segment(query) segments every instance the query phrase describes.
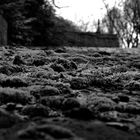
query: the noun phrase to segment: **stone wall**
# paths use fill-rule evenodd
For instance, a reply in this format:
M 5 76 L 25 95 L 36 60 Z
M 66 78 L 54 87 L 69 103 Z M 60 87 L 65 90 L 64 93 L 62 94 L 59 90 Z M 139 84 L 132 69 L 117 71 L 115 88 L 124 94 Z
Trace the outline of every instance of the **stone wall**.
M 95 47 L 119 47 L 119 42 L 117 36 L 118 35 L 108 34 L 100 34 L 88 32 L 66 32 L 65 35 L 66 36 L 68 37 L 68 43 L 67 41 L 66 45 L 78 46 Z

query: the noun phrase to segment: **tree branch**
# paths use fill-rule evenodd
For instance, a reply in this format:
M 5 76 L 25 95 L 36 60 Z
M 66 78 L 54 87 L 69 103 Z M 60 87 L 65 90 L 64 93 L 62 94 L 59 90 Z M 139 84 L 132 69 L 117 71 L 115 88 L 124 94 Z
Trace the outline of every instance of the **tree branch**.
M 64 8 L 68 8 L 70 6 L 65 6 L 59 7 L 61 6 L 56 5 L 55 0 L 52 0 L 53 5 L 57 8 L 59 9 Z

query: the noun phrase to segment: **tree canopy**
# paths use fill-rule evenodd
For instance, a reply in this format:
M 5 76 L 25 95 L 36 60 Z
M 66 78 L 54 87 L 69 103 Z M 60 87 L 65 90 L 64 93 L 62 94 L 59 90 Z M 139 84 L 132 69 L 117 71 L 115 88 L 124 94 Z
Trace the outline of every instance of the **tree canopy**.
M 1 0 L 0 3 L 0 8 L 3 12 L 3 16 L 4 16 L 8 23 L 8 44 L 11 45 L 25 45 L 42 46 L 54 44 L 53 39 L 56 30 L 62 30 L 66 29 L 66 25 L 70 30 L 75 30 L 77 27 L 71 22 L 67 21 L 64 19 L 60 18 L 55 15 L 55 10 L 53 4 L 52 4 L 47 0 Z M 60 26 L 60 23 L 62 25 L 64 26 Z

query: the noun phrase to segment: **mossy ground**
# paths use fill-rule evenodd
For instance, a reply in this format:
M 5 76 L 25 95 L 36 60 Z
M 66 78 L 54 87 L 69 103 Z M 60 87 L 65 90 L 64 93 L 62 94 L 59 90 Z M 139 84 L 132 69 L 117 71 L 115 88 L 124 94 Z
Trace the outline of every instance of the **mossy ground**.
M 40 140 L 54 140 L 58 139 L 77 140 L 93 140 L 104 139 L 109 140 L 131 139 L 135 140 L 140 139 L 140 126 L 139 122 L 140 118 L 140 49 L 100 48 L 83 48 L 69 47 L 61 49 L 47 50 L 38 48 L 34 49 L 25 48 L 15 48 L 7 49 L 7 52 L 12 50 L 13 53 L 5 54 L 1 49 L 0 66 L 0 140 L 9 140 L 13 139 L 18 140 L 22 139 L 24 140 L 28 139 L 29 140 L 35 139 Z

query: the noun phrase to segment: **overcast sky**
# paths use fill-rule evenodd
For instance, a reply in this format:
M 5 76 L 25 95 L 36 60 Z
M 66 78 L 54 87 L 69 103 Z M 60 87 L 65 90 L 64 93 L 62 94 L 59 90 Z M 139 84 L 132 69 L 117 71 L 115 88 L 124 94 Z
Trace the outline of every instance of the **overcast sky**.
M 57 14 L 67 19 L 71 20 L 75 22 L 79 21 L 81 19 L 85 21 L 85 22 L 90 21 L 97 20 L 102 18 L 106 11 L 104 7 L 104 5 L 102 1 L 103 0 L 56 0 L 56 4 L 59 6 L 65 7 L 66 5 L 66 8 L 57 9 Z M 114 2 L 114 0 L 108 0 L 111 6 Z

